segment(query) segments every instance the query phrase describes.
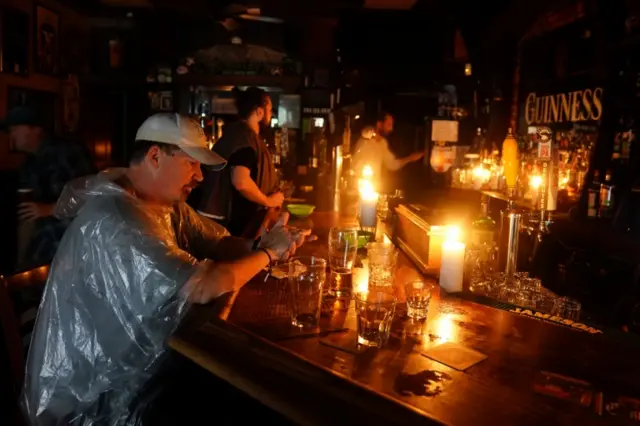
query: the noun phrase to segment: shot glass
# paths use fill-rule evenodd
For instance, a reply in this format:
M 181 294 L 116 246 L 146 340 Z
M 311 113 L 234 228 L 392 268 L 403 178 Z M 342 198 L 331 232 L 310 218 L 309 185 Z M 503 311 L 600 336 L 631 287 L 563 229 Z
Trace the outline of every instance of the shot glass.
M 426 319 L 428 314 L 428 309 L 431 298 L 432 292 L 435 287 L 434 285 L 418 280 L 406 283 L 405 292 L 407 307 L 407 314 L 409 318 L 418 319 Z
M 356 293 L 355 301 L 357 320 L 357 343 L 363 346 L 382 348 L 388 340 L 395 312 L 396 304 L 396 299 L 394 295 L 388 293 L 377 291 Z
M 571 320 L 578 321 L 580 317 L 581 305 L 578 301 L 567 297 L 561 297 L 556 300 L 553 310 L 553 314 L 562 318 Z

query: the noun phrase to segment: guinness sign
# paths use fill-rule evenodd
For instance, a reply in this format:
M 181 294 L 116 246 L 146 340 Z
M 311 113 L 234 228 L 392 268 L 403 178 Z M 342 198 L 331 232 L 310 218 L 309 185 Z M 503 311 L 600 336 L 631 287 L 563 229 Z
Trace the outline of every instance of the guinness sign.
M 528 125 L 569 122 L 596 121 L 600 119 L 602 115 L 602 100 L 603 88 L 598 88 L 581 90 L 542 96 L 537 96 L 535 92 L 529 93 L 526 100 L 525 117 Z

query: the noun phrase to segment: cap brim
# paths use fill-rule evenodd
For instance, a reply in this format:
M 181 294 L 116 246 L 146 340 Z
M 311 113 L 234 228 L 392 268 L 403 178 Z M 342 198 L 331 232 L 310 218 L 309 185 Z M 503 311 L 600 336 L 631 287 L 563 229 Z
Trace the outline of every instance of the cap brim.
M 220 171 L 226 166 L 227 162 L 225 159 L 216 153 L 206 148 L 186 147 L 182 146 L 181 149 L 191 157 L 198 161 L 202 164 L 209 167 L 215 171 Z

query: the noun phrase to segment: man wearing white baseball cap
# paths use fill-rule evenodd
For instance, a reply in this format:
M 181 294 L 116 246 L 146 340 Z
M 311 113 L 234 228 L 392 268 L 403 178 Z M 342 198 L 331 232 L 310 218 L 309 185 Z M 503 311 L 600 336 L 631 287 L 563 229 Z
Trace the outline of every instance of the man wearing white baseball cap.
M 87 180 L 75 181 L 66 186 L 55 209 L 56 216 L 75 218 L 65 234 L 52 265 L 36 324 L 29 354 L 22 403 L 30 425 L 64 424 L 87 425 L 196 424 L 197 420 L 184 418 L 191 410 L 180 406 L 184 398 L 172 404 L 158 403 L 153 406 L 169 412 L 151 413 L 138 404 L 142 394 L 157 394 L 152 385 L 158 381 L 159 372 L 166 370 L 168 353 L 166 343 L 191 303 L 206 303 L 225 293 L 238 290 L 254 276 L 273 261 L 287 259 L 310 233 L 287 229 L 285 216 L 256 242 L 231 237 L 223 227 L 199 215 L 184 202 L 190 191 L 202 178 L 200 163 L 214 167 L 224 167 L 224 160 L 208 149 L 203 132 L 195 121 L 177 114 L 158 114 L 148 118 L 139 128 L 129 168 L 109 170 Z M 198 380 L 189 375 L 192 384 L 168 386 L 183 395 Z M 217 400 L 224 405 L 224 395 L 215 395 Z

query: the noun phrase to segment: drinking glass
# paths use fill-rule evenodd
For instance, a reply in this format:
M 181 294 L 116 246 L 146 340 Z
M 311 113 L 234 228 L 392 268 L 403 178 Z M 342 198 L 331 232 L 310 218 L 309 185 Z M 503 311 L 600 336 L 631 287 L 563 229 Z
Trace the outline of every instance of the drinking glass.
M 357 343 L 364 346 L 381 348 L 387 342 L 390 332 L 395 311 L 396 299 L 392 294 L 376 291 L 356 293 L 355 299 L 357 319 Z
M 529 279 L 529 273 L 527 272 L 515 272 L 513 275 L 513 283 L 516 287 L 520 287 L 521 283 L 525 280 Z
M 358 244 L 358 233 L 357 228 L 351 227 L 335 227 L 330 229 L 329 238 L 329 262 L 332 274 L 328 293 L 333 296 L 340 297 L 351 297 L 352 291 L 352 273 L 357 254 Z
M 553 310 L 552 314 L 553 314 L 562 318 L 571 320 L 578 321 L 580 317 L 581 305 L 578 301 L 567 297 L 561 297 L 556 300 Z
M 326 260 L 315 257 L 296 257 L 291 260 L 289 264 L 289 272 L 288 279 L 292 320 L 293 325 L 300 328 L 310 328 L 318 326 L 321 309 L 322 291 L 326 278 L 326 268 L 327 264 Z
M 428 312 L 428 308 L 431 298 L 432 292 L 435 287 L 434 285 L 418 280 L 406 284 L 405 289 L 405 293 L 407 305 L 407 314 L 409 318 L 418 319 L 423 319 L 427 318 Z
M 529 289 L 518 289 L 515 295 L 514 303 L 517 305 L 522 307 L 535 309 L 536 305 L 536 292 Z
M 499 299 L 508 303 L 515 304 L 518 295 L 518 291 L 514 286 L 502 285 L 497 291 L 499 295 Z
M 352 271 L 356 257 L 358 245 L 358 233 L 357 228 L 351 227 L 335 227 L 330 229 L 329 238 L 329 256 L 330 266 L 332 270 L 342 273 L 349 273 Z
M 555 295 L 545 291 L 541 291 L 535 295 L 535 308 L 540 311 L 547 313 L 552 313 L 555 305 L 556 299 Z
M 31 188 L 19 188 L 18 190 L 17 188 L 18 203 L 22 203 L 31 202 L 33 201 L 33 196 L 34 190 Z
M 369 283 L 370 287 L 391 287 L 393 283 L 393 276 L 397 260 L 397 249 L 392 244 L 378 243 L 369 243 L 367 246 L 367 250 L 369 266 Z
M 389 207 L 389 199 L 388 195 L 384 194 L 380 194 L 378 199 L 377 210 L 377 219 L 383 222 L 387 220 L 388 213 Z
M 525 279 L 521 279 L 519 284 L 519 288 L 523 290 L 528 290 L 534 292 L 538 292 L 542 291 L 542 284 L 540 279 L 534 278 L 523 278 Z

